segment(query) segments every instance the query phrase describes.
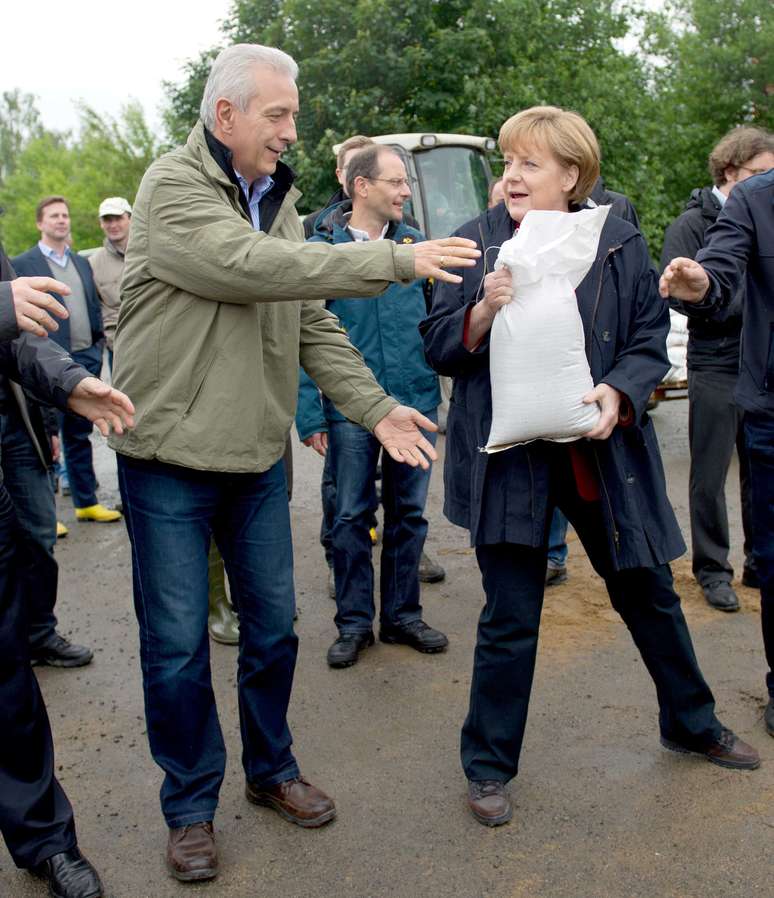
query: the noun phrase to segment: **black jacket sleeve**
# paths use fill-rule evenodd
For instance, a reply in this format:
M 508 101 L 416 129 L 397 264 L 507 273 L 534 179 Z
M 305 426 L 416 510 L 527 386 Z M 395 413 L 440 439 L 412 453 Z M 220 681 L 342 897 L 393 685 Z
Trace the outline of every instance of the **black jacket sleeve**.
M 0 344 L 0 372 L 16 381 L 37 399 L 65 411 L 69 395 L 79 382 L 89 376 L 86 369 L 74 362 L 64 350 L 48 338 L 38 337 L 25 333 L 12 342 Z
M 702 264 L 710 279 L 710 289 L 706 298 L 699 305 L 699 309 L 722 309 L 728 307 L 744 282 L 748 261 L 756 243 L 755 228 L 746 192 L 737 187 L 730 195 L 718 219 L 707 232 L 705 246 L 696 256 L 696 260 Z
M 19 334 L 19 329 L 17 323 L 15 309 L 12 297 L 10 282 L 0 283 L 0 343 L 4 344 L 17 338 Z
M 467 350 L 463 341 L 467 317 L 478 299 L 482 280 L 484 276 L 484 260 L 482 242 L 477 228 L 466 225 L 453 235 L 475 240 L 478 248 L 482 250 L 482 255 L 475 267 L 462 270 L 463 283 L 449 283 L 436 280 L 433 287 L 432 304 L 429 316 L 418 326 L 423 337 L 425 354 L 428 363 L 438 374 L 452 377 L 468 375 L 489 365 L 490 336 L 488 331 L 474 351 Z
M 15 339 L 19 334 L 16 318 L 15 308 L 13 304 L 11 288 L 9 281 L 15 277 L 15 273 L 6 254 L 0 245 L 0 283 L 0 320 L 0 343 Z

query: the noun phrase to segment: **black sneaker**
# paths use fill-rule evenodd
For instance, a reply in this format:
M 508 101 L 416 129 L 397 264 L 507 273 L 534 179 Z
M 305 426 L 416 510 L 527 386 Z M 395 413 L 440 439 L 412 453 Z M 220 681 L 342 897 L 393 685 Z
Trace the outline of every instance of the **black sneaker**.
M 66 668 L 82 667 L 89 664 L 93 658 L 93 653 L 88 647 L 74 644 L 56 632 L 45 644 L 31 649 L 31 662 L 33 666 L 44 665 Z
M 727 612 L 734 612 L 739 610 L 740 606 L 738 597 L 730 583 L 726 581 L 715 581 L 702 586 L 702 588 L 706 601 L 714 608 Z
M 430 583 L 442 582 L 446 576 L 444 568 L 439 564 L 433 560 L 423 551 L 421 555 L 418 573 L 419 582 Z
M 333 668 L 343 668 L 351 666 L 357 662 L 360 651 L 374 644 L 374 637 L 372 631 L 360 633 L 349 633 L 341 634 L 330 647 L 327 654 L 327 664 Z
M 400 626 L 381 625 L 379 635 L 380 641 L 391 644 L 404 644 L 424 653 L 435 653 L 443 651 L 448 645 L 448 638 L 441 632 L 428 626 L 424 621 L 419 620 Z
M 760 581 L 757 572 L 754 568 L 748 568 L 746 567 L 743 572 L 742 579 L 741 578 L 742 585 L 748 588 L 759 589 L 760 587 Z

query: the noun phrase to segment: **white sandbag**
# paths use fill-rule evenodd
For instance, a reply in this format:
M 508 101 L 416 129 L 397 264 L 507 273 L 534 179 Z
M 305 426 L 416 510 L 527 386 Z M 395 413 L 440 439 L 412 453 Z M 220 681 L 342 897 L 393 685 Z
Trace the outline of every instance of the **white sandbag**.
M 495 267 L 507 266 L 513 274 L 514 300 L 499 310 L 492 325 L 490 341 L 490 371 L 493 410 L 492 425 L 485 451 L 492 453 L 538 439 L 565 442 L 576 440 L 596 426 L 600 413 L 597 404 L 584 405 L 581 398 L 594 387 L 585 351 L 585 338 L 575 292 L 596 258 L 600 235 L 610 207 L 604 206 L 572 213 L 532 210 L 526 214 L 515 236 L 501 247 Z
M 663 379 L 663 383 L 674 384 L 681 384 L 687 380 L 687 352 L 688 336 L 687 317 L 670 308 L 670 329 L 667 339 L 667 352 L 671 367 Z

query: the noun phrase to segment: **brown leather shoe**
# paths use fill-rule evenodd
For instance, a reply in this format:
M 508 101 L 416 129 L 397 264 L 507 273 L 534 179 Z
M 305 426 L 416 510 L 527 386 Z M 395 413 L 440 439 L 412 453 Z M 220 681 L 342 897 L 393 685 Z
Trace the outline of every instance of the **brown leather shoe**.
M 170 828 L 167 849 L 167 865 L 173 877 L 182 882 L 209 880 L 214 878 L 218 871 L 218 862 L 212 822 L 199 822 L 178 828 Z
M 246 786 L 246 796 L 252 803 L 273 808 L 285 819 L 300 826 L 309 828 L 320 827 L 334 818 L 336 814 L 335 804 L 331 798 L 300 776 L 277 784 L 260 789 L 248 782 Z
M 484 780 L 478 781 L 470 780 L 468 784 L 468 801 L 469 807 L 477 821 L 484 825 L 492 827 L 507 823 L 512 818 L 512 806 L 502 782 L 493 780 Z
M 723 727 L 719 738 L 703 750 L 688 748 L 661 735 L 661 744 L 669 750 L 681 753 L 696 754 L 704 757 L 712 763 L 726 768 L 748 770 L 757 769 L 760 765 L 760 757 L 756 749 L 742 740 L 727 728 Z

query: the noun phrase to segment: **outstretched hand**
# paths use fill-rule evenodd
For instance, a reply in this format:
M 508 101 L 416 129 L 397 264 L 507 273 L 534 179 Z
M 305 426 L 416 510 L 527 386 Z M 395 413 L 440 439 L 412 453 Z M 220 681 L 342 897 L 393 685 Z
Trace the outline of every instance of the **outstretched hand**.
M 413 408 L 401 405 L 395 408 L 377 423 L 373 432 L 388 453 L 395 461 L 404 462 L 413 467 L 420 466 L 424 469 L 429 468 L 431 460 L 437 460 L 437 452 L 419 428 L 428 431 L 436 431 L 438 426 Z
M 462 278 L 445 270 L 449 268 L 468 267 L 473 267 L 481 254 L 474 241 L 465 238 L 455 237 L 448 237 L 439 239 L 423 241 L 414 245 L 415 257 L 415 277 L 420 278 L 432 278 L 451 283 L 461 283 Z
M 699 263 L 689 258 L 677 257 L 669 263 L 662 274 L 659 283 L 659 293 L 665 300 L 670 297 L 690 303 L 698 303 L 705 297 L 710 285 L 707 273 Z
M 80 381 L 73 390 L 68 399 L 68 406 L 70 410 L 94 423 L 103 436 L 108 436 L 112 428 L 117 434 L 122 434 L 125 428 L 131 428 L 134 423 L 133 415 L 135 410 L 133 404 L 125 394 L 111 387 L 97 378 L 90 376 Z
M 11 291 L 18 329 L 42 337 L 47 336 L 47 332 L 58 330 L 58 325 L 52 315 L 62 319 L 69 317 L 67 309 L 50 295 L 48 291 L 55 292 L 61 295 L 69 295 L 71 291 L 67 285 L 50 277 L 20 277 L 11 281 Z

